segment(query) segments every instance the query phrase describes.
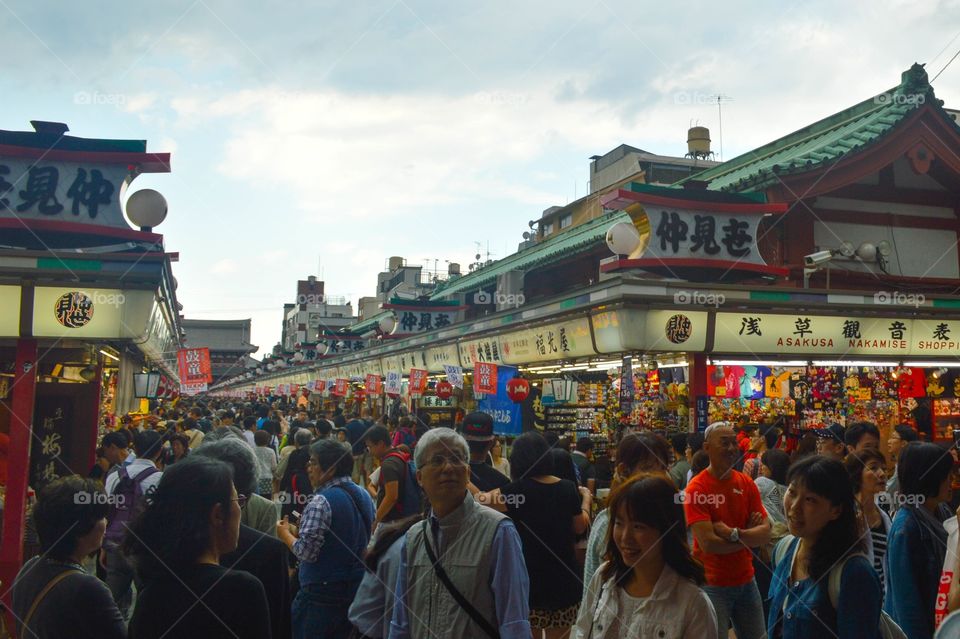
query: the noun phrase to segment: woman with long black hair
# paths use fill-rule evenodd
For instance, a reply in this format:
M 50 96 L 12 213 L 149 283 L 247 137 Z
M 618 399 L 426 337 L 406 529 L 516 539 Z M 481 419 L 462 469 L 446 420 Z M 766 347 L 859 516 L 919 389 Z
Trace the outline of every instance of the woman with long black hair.
M 132 524 L 122 547 L 131 560 L 143 583 L 129 626 L 129 638 L 134 639 L 158 639 L 165 636 L 237 639 L 267 639 L 271 638 L 270 615 L 263 586 L 257 578 L 243 571 L 228 570 L 219 565 L 220 556 L 237 548 L 242 504 L 247 496 L 238 495 L 233 483 L 232 469 L 227 463 L 197 455 L 188 457 L 167 469 L 143 512 Z
M 712 603 L 700 587 L 704 580 L 704 568 L 691 554 L 687 540 L 682 502 L 673 482 L 660 474 L 639 474 L 632 477 L 614 491 L 609 502 L 611 522 L 606 539 L 605 561 L 591 579 L 573 634 L 574 639 L 624 639 L 638 637 L 671 637 L 698 639 L 717 636 L 717 620 Z
M 767 624 L 768 637 L 787 639 L 830 636 L 839 639 L 875 639 L 878 635 L 882 598 L 880 581 L 866 555 L 855 494 L 845 467 L 840 461 L 822 456 L 809 456 L 794 464 L 787 474 L 788 487 L 784 499 L 784 509 L 791 534 L 783 538 L 774 552 L 774 569 L 770 589 L 770 607 Z

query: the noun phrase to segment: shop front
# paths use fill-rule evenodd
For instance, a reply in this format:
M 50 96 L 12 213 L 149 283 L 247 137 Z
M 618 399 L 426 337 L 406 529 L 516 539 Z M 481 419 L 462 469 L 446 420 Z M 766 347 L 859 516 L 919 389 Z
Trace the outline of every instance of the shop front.
M 28 492 L 39 490 L 49 481 L 68 474 L 88 476 L 99 439 L 122 416 L 141 407 L 134 388 L 134 375 L 153 368 L 176 380 L 175 354 L 180 342 L 179 313 L 171 267 L 172 255 L 163 252 L 162 237 L 149 229 L 164 219 L 151 206 L 128 206 L 129 219 L 142 221 L 140 229 L 130 228 L 121 211 L 120 193 L 139 173 L 169 171 L 169 155 L 147 153 L 143 141 L 91 140 L 64 135 L 66 126 L 35 121 L 36 133 L 0 132 L 0 226 L 4 239 L 0 262 L 0 433 L 9 438 L 8 474 L 4 493 L 3 536 L 0 546 L 0 580 L 9 584 L 22 562 L 24 522 Z

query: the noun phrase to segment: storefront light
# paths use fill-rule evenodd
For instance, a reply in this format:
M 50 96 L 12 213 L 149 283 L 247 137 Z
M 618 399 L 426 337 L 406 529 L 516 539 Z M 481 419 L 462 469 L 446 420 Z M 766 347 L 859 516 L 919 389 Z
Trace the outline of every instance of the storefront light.
M 687 367 L 689 363 L 685 362 L 675 363 L 659 364 L 660 369 L 668 368 L 672 368 Z
M 102 349 L 98 351 L 101 354 L 116 361 L 119 361 L 119 357 L 116 356 L 109 352 L 105 350 Z
M 926 368 L 960 368 L 960 361 L 927 361 L 925 362 L 910 362 L 902 363 L 903 366 Z
M 778 361 L 770 360 L 711 360 L 709 364 L 721 366 L 768 366 L 791 367 L 800 367 L 807 366 L 808 362 L 803 360 Z
M 878 361 L 840 360 L 820 360 L 811 362 L 815 366 L 868 367 L 897 367 L 899 362 L 889 361 L 886 362 Z
M 134 374 L 134 393 L 136 398 L 141 399 L 154 399 L 157 397 L 161 374 L 157 371 L 152 370 L 146 373 L 138 373 Z

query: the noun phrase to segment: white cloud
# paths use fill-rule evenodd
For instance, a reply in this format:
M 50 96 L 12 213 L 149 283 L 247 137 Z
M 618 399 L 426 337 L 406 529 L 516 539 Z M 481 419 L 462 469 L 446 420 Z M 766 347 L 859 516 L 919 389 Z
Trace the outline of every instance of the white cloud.
M 230 258 L 226 258 L 217 261 L 211 269 L 211 272 L 218 274 L 228 274 L 237 272 L 239 266 L 236 261 Z

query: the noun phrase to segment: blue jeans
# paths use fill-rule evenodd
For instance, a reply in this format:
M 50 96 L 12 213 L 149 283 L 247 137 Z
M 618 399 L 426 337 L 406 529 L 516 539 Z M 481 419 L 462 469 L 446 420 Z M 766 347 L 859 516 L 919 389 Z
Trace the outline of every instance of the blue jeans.
M 350 581 L 324 582 L 301 586 L 292 604 L 292 639 L 343 639 L 349 635 L 352 627 L 348 619 L 348 610 L 359 587 L 360 579 Z
M 702 589 L 706 593 L 713 605 L 716 613 L 718 625 L 718 639 L 727 639 L 731 620 L 738 639 L 764 639 L 766 635 L 766 626 L 763 614 L 763 605 L 755 579 L 751 579 L 748 583 L 740 586 L 732 586 L 728 587 L 703 585 Z

